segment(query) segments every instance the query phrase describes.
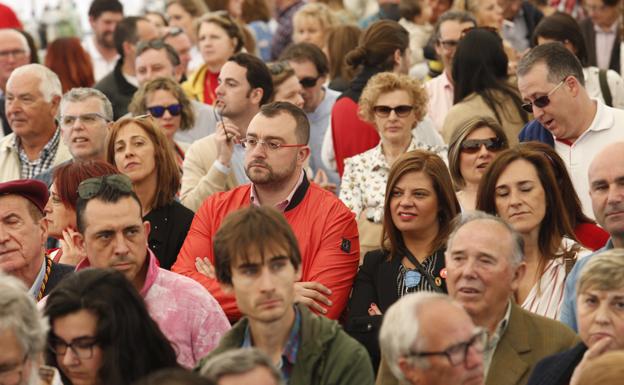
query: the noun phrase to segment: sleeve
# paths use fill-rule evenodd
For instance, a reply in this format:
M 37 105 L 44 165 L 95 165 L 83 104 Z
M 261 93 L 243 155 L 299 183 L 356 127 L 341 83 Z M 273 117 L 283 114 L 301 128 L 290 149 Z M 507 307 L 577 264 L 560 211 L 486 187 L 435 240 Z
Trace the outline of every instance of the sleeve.
M 585 264 L 581 261 L 578 261 L 575 265 L 565 281 L 564 296 L 561 306 L 559 317 L 560 321 L 568 326 L 575 331 L 578 331 L 576 320 L 576 283 L 580 269 Z
M 352 341 L 349 351 L 344 351 L 340 357 L 332 361 L 341 367 L 330 369 L 334 374 L 340 373 L 340 380 L 332 383 L 339 385 L 350 385 L 354 384 L 363 385 L 374 385 L 374 371 L 367 353 L 360 345 Z M 346 335 L 344 338 L 348 338 Z
M 209 196 L 217 192 L 225 191 L 227 188 L 227 179 L 228 175 L 221 172 L 215 165 L 215 151 L 210 151 L 210 146 L 212 139 L 210 137 L 205 140 L 201 140 L 194 143 L 187 151 L 183 164 L 183 171 L 181 183 L 181 191 L 180 195 L 182 204 L 194 211 L 198 210 L 204 200 Z
M 326 220 L 317 225 L 323 226 L 319 242 L 319 247 L 316 252 L 312 263 L 307 272 L 306 276 L 302 277 L 302 281 L 317 281 L 323 284 L 332 291 L 330 298 L 333 304 L 328 310 L 327 317 L 331 319 L 339 319 L 345 307 L 350 294 L 359 263 L 359 242 L 357 226 L 354 216 L 342 203 L 336 201 L 327 213 Z
M 358 176 L 357 167 L 358 159 L 348 158 L 345 161 L 345 167 L 341 185 L 339 199 L 353 212 L 357 218 L 363 210 L 363 201 L 362 192 L 359 186 L 362 186 L 362 182 Z
M 222 337 L 231 327 L 229 322 L 223 311 L 217 302 L 211 296 L 207 295 L 203 303 L 197 303 L 197 308 L 202 309 L 196 318 L 193 332 L 192 341 L 193 344 L 192 349 L 195 362 L 195 366 L 204 357 L 217 347 Z
M 615 108 L 624 109 L 624 81 L 620 75 L 616 72 L 612 70 L 607 70 L 607 80 L 612 96 L 613 103 L 613 107 Z

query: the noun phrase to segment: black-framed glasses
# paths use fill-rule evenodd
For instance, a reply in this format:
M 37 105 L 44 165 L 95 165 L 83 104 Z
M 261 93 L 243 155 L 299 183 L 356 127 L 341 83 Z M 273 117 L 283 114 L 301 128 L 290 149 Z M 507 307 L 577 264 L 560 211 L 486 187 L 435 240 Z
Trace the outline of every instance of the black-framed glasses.
M 93 113 L 88 113 L 77 115 L 61 115 L 59 120 L 62 127 L 70 127 L 74 125 L 76 121 L 80 121 L 86 125 L 92 125 L 96 123 L 98 119 L 102 119 L 106 122 L 110 122 L 110 119 L 100 113 L 95 112 Z
M 438 40 L 438 43 L 444 48 L 448 50 L 457 48 L 458 44 L 459 44 L 459 40 L 452 39 L 449 39 L 445 40 Z
M 172 104 L 167 106 L 157 105 L 158 106 L 147 107 L 147 109 L 152 116 L 156 118 L 160 118 L 164 115 L 165 111 L 169 111 L 172 116 L 179 116 L 182 111 L 182 104 Z
M 468 139 L 463 142 L 460 147 L 461 151 L 467 153 L 475 153 L 479 151 L 483 145 L 489 151 L 496 152 L 502 150 L 505 143 L 503 139 L 495 137 L 496 138 L 478 139 Z
M 483 329 L 479 328 L 473 336 L 468 341 L 456 344 L 443 351 L 435 352 L 415 352 L 411 351 L 407 356 L 414 357 L 445 356 L 446 356 L 452 366 L 457 366 L 465 362 L 468 355 L 468 351 L 472 346 L 477 352 L 482 353 L 486 346 L 488 337 L 487 332 Z
M 398 117 L 407 117 L 412 111 L 415 107 L 408 105 L 401 105 L 393 107 L 382 105 L 378 105 L 373 107 L 373 111 L 375 115 L 382 118 L 386 118 L 390 115 L 393 110 Z
M 26 56 L 26 51 L 23 49 L 16 49 L 12 50 L 6 50 L 0 51 L 0 60 L 6 61 L 9 57 L 13 57 L 14 59 L 18 59 L 22 58 Z
M 559 83 L 554 87 L 545 95 L 535 98 L 532 102 L 528 102 L 521 105 L 524 110 L 529 113 L 533 113 L 533 104 L 539 108 L 544 108 L 550 104 L 550 96 L 560 88 L 565 82 L 567 77 Z
M 311 88 L 315 86 L 320 78 L 320 76 L 316 77 L 305 77 L 299 80 L 300 85 L 304 88 Z
M 246 149 L 250 149 L 250 150 L 254 149 L 259 145 L 264 145 L 268 150 L 272 151 L 276 151 L 283 148 L 305 147 L 307 144 L 284 144 L 278 141 L 274 140 L 270 140 L 266 141 L 252 137 L 248 137 L 240 140 L 240 144 Z
M 68 343 L 57 337 L 51 339 L 48 345 L 51 352 L 58 356 L 65 356 L 69 348 L 75 356 L 81 359 L 89 359 L 93 357 L 93 348 L 99 343 L 95 337 L 83 337 L 77 338 Z
M 132 190 L 132 182 L 126 175 L 120 174 L 114 174 L 110 175 L 106 175 L 101 177 L 90 178 L 85 180 L 80 183 L 77 190 L 78 194 L 81 199 L 90 199 L 99 194 L 102 190 L 104 186 L 108 186 L 125 193 L 130 193 Z

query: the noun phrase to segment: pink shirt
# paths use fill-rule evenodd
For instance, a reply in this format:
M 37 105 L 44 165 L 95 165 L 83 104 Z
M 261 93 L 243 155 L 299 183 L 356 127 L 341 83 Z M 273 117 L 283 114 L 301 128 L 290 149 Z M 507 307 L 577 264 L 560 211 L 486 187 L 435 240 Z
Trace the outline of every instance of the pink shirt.
M 287 197 L 282 201 L 276 204 L 275 208 L 282 212 L 284 212 L 290 203 L 291 200 L 297 190 L 303 182 L 305 174 L 302 170 L 297 183 Z M 250 192 L 250 199 L 253 205 L 257 206 L 261 205 L 254 185 L 252 182 Z
M 154 254 L 148 249 L 149 264 L 144 285 L 140 292 L 146 303 L 149 313 L 176 350 L 178 363 L 185 367 L 190 368 L 194 367 L 199 360 L 205 356 L 217 346 L 221 338 L 231 327 L 228 320 L 219 304 L 207 290 L 194 280 L 176 273 L 158 267 Z M 85 259 L 76 266 L 76 271 L 90 267 L 89 259 Z
M 429 98 L 428 107 L 428 115 L 433 121 L 437 130 L 441 132 L 447 113 L 453 105 L 453 97 L 454 87 L 447 76 L 446 71 L 438 76 L 426 82 L 425 87 Z

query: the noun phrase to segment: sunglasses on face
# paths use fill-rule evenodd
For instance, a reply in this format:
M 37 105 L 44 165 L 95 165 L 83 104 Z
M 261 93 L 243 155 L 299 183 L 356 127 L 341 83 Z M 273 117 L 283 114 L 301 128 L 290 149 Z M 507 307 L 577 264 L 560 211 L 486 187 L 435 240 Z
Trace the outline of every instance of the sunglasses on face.
M 182 106 L 181 104 L 171 104 L 173 105 L 165 106 L 157 106 L 147 107 L 147 109 L 153 117 L 160 118 L 164 115 L 165 111 L 169 111 L 169 113 L 173 116 L 177 116 L 181 114 Z
M 83 181 L 79 184 L 77 191 L 80 198 L 87 200 L 92 198 L 100 193 L 104 186 L 108 186 L 119 191 L 126 193 L 130 193 L 132 190 L 132 182 L 126 175 L 120 174 L 113 174 L 100 177 L 90 178 Z
M 303 88 L 310 88 L 315 86 L 317 82 L 320 77 L 305 77 L 301 79 L 300 78 L 299 82 Z
M 395 112 L 396 116 L 401 117 L 406 117 L 410 114 L 414 107 L 407 105 L 400 105 L 395 107 L 385 106 L 383 105 L 373 106 L 373 113 L 379 117 L 384 118 L 388 117 L 393 110 Z
M 488 138 L 486 139 L 473 139 L 465 140 L 461 145 L 461 151 L 468 153 L 475 153 L 479 151 L 483 145 L 489 151 L 495 152 L 500 151 L 503 147 L 505 143 L 502 139 L 498 138 Z
M 550 96 L 565 83 L 566 78 L 564 79 L 546 94 L 546 95 L 535 98 L 532 103 L 531 101 L 521 105 L 524 110 L 529 113 L 533 113 L 533 106 L 537 106 L 539 108 L 544 108 L 550 104 Z

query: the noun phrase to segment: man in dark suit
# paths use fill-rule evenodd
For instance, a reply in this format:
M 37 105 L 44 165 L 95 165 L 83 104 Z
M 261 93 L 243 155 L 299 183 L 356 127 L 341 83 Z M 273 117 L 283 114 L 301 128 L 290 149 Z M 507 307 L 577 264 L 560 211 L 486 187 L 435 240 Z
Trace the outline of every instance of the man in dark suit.
M 619 0 L 585 0 L 584 4 L 588 17 L 580 23 L 581 30 L 586 44 L 588 55 L 588 64 L 591 66 L 596 66 L 602 69 L 611 69 L 619 73 L 621 72 L 620 63 L 620 21 Z
M 0 183 L 0 270 L 21 280 L 29 289 L 30 294 L 39 300 L 49 293 L 63 277 L 73 271 L 73 267 L 55 263 L 46 256 L 45 244 L 47 237 L 47 223 L 44 218 L 43 210 L 48 199 L 47 185 L 37 180 L 25 179 Z

